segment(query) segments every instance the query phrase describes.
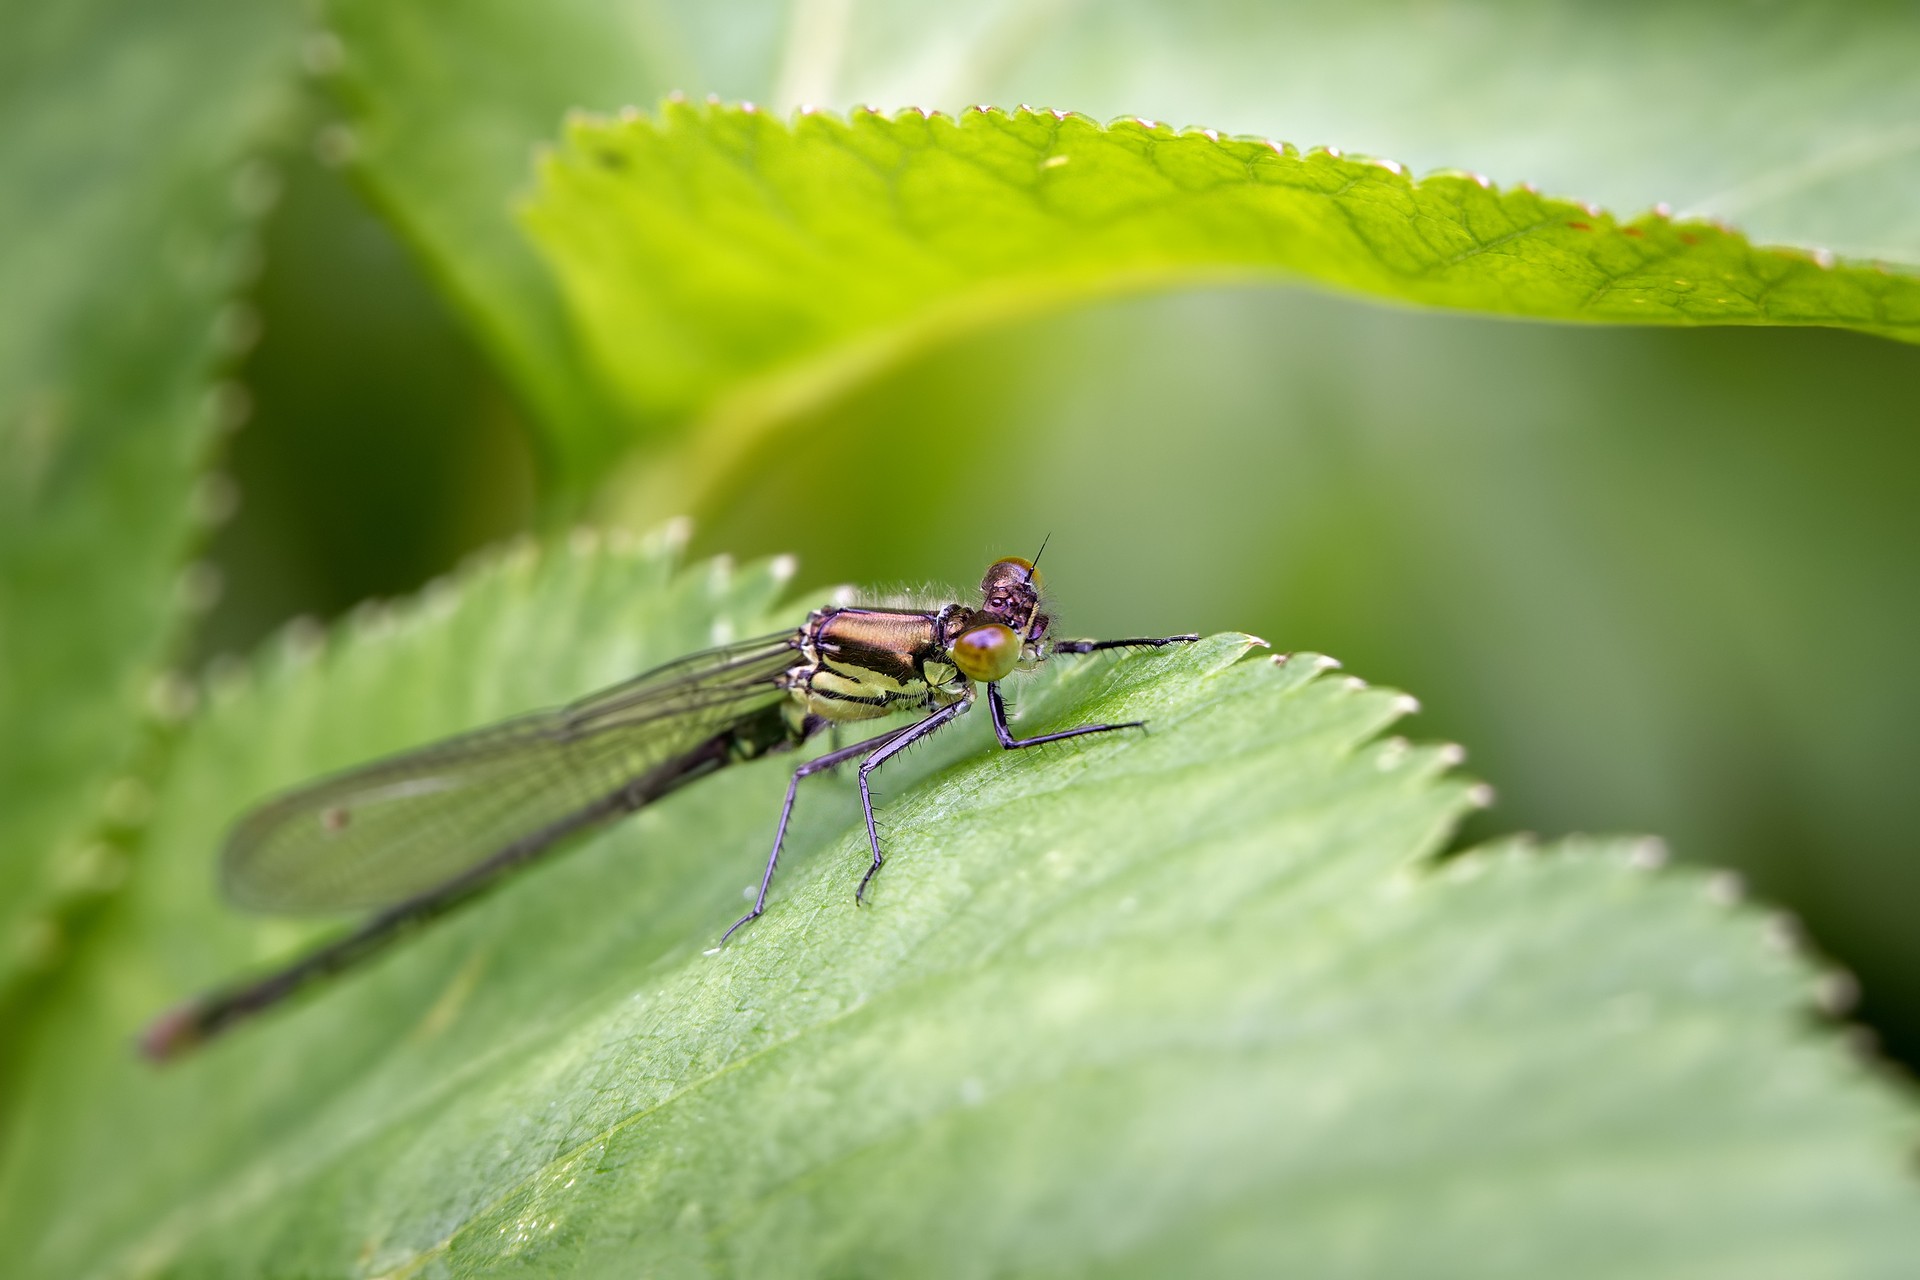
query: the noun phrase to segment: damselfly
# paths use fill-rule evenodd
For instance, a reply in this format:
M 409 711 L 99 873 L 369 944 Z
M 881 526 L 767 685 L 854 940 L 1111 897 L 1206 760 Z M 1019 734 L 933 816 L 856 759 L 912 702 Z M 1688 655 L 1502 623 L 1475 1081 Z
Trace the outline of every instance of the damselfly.
M 931 611 L 876 607 L 833 607 L 814 611 L 798 629 L 688 656 L 559 709 L 524 716 L 324 778 L 271 799 L 238 820 L 225 845 L 221 866 L 224 891 L 239 906 L 263 911 L 372 910 L 361 927 L 260 978 L 212 992 L 160 1016 L 144 1033 L 140 1047 L 152 1058 L 168 1058 L 381 949 L 409 927 L 446 912 L 568 838 L 652 803 L 685 784 L 729 765 L 797 747 L 838 724 L 920 712 L 918 720 L 809 759 L 793 770 L 753 907 L 723 933 L 721 943 L 764 912 L 801 780 L 854 760 L 871 861 L 854 892 L 858 904 L 883 861 L 868 780 L 873 770 L 970 710 L 982 685 L 1000 747 L 1014 749 L 1141 726 L 1143 722 L 1097 723 L 1020 739 L 1009 728 L 1000 681 L 1056 655 L 1193 642 L 1195 635 L 1098 641 L 1053 639 L 1034 563 L 1006 557 L 987 568 L 977 605 L 950 604 Z

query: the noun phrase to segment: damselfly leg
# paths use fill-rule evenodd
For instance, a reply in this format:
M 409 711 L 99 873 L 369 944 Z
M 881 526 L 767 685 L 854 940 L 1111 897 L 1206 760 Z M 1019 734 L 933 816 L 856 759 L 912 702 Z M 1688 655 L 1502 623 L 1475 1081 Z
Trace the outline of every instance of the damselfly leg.
M 872 858 L 871 864 L 856 889 L 855 902 L 860 903 L 869 884 L 882 865 L 883 860 L 876 826 L 868 779 L 873 770 L 897 753 L 927 737 L 969 709 L 973 700 L 969 697 L 941 708 L 875 750 L 859 767 L 858 783 Z
M 1093 724 L 1023 739 L 1014 737 L 1007 723 L 1005 703 L 996 681 L 987 684 L 990 714 L 999 743 L 1005 749 L 1019 749 L 1072 738 L 1129 728 L 1144 727 L 1145 721 L 1124 722 L 1113 724 Z M 1050 649 L 1054 653 L 1079 654 L 1123 648 L 1157 648 L 1180 643 L 1190 643 L 1199 640 L 1198 634 L 1190 633 L 1167 637 L 1143 637 L 1100 641 L 1086 640 L 1055 641 Z
M 831 770 L 839 765 L 881 748 L 918 725 L 897 729 L 821 755 L 798 766 L 791 775 L 776 830 L 774 841 L 753 908 L 729 927 L 721 936 L 720 945 L 724 945 L 736 931 L 762 914 L 786 836 L 800 781 L 814 774 Z
M 994 729 L 1000 744 L 1004 749 L 1020 749 L 1062 740 L 1123 729 L 1144 727 L 1145 721 L 1092 724 L 1023 739 L 1014 737 L 1007 723 L 1005 702 L 996 683 L 987 685 L 989 709 Z
M 1005 704 L 997 682 L 988 683 L 988 701 L 993 725 L 1000 744 L 1004 749 L 1018 749 L 1071 738 L 1129 728 L 1144 727 L 1145 721 L 1087 725 L 1068 730 L 1021 739 L 1013 737 L 1007 722 Z M 1054 641 L 1050 652 L 1058 654 L 1079 654 L 1123 648 L 1158 648 L 1181 643 L 1191 643 L 1200 639 L 1196 633 L 1190 633 L 1166 637 L 1141 637 L 1099 641 L 1089 640 Z
M 1051 642 L 1050 652 L 1054 654 L 1083 654 L 1091 652 L 1124 648 L 1158 648 L 1180 643 L 1190 643 L 1198 641 L 1200 637 L 1196 632 L 1166 637 L 1153 637 L 1131 638 L 1099 641 L 1089 640 L 1064 640 Z

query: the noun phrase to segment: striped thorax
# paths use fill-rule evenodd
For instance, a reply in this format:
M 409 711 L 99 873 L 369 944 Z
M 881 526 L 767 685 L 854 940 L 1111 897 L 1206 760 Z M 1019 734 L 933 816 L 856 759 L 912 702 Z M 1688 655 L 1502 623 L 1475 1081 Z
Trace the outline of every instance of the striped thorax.
M 1004 559 L 992 565 L 982 583 L 982 603 L 976 609 L 953 603 L 935 611 L 858 607 L 829 608 L 813 612 L 798 634 L 799 659 L 781 681 L 794 695 L 793 714 L 837 722 L 877 718 L 908 709 L 933 710 L 972 699 L 972 680 L 993 681 L 1042 659 L 1050 618 L 1041 612 L 1033 566 L 1021 559 Z

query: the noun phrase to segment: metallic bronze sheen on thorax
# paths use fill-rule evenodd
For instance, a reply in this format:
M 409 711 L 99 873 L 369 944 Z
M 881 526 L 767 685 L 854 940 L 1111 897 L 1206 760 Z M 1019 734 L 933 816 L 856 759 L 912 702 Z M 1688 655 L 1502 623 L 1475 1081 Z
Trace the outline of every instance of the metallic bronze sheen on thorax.
M 944 683 L 950 670 L 940 665 L 945 653 L 936 614 L 883 609 L 837 609 L 818 613 L 803 631 L 801 649 L 804 663 L 796 670 L 790 685 L 808 712 L 832 720 L 872 719 L 908 707 L 942 701 L 928 683 Z M 928 672 L 930 661 L 939 670 Z
M 918 664 L 939 654 L 942 645 L 934 616 L 927 613 L 872 609 L 841 609 L 825 617 L 814 633 L 815 642 L 823 654 L 843 662 L 853 663 L 905 679 L 918 679 Z

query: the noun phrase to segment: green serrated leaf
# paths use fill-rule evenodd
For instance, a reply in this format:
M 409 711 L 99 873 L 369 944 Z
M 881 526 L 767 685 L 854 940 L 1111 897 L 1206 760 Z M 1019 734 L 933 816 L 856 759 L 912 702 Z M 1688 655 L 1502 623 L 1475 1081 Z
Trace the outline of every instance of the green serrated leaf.
M 1920 55 L 1920 12 L 1895 2 L 1835 7 L 1795 0 L 1766 7 L 1632 3 L 1598 8 L 1571 0 L 1366 0 L 1331 6 L 1304 0 L 1190 0 L 1174 6 L 1138 0 L 1085 9 L 994 0 L 930 12 L 921 6 L 809 4 L 794 5 L 811 38 L 792 40 L 778 82 L 792 91 L 753 99 L 775 105 L 910 107 L 1024 103 L 1071 106 L 1100 118 L 1129 114 L 1390 155 L 1420 172 L 1453 166 L 1634 212 L 1663 201 L 1691 214 L 1730 220 L 1758 240 L 1920 263 L 1919 84 L 1909 71 Z
M 562 150 L 548 160 L 527 221 L 561 278 L 583 337 L 634 420 L 661 425 L 702 415 L 751 423 L 784 414 L 911 348 L 951 332 L 1082 297 L 1192 281 L 1304 279 L 1397 301 L 1558 320 L 1677 324 L 1827 324 L 1920 340 L 1920 277 L 1755 246 L 1722 228 L 1650 215 L 1625 222 L 1598 210 L 1445 173 L 1416 181 L 1395 165 L 1128 120 L 1105 125 L 1060 112 L 973 110 L 959 116 L 805 115 L 790 123 L 753 110 L 667 103 L 659 120 L 575 121 Z M 743 447 L 726 438 L 700 447 L 716 452 Z
M 166 7 L 105 3 L 30 7 L 10 16 L 0 67 L 0 294 L 0 686 L 0 989 L 18 961 L 47 961 L 59 946 L 42 914 L 59 896 L 111 884 L 121 851 L 82 842 L 100 820 L 109 783 L 130 765 L 149 686 L 182 614 L 178 578 L 196 517 L 193 487 L 209 438 L 233 412 L 210 394 L 212 373 L 249 327 L 244 313 L 223 310 L 244 276 L 247 227 L 272 200 L 273 173 L 241 164 L 283 124 L 299 15 L 282 7 L 193 3 Z M 127 785 L 116 817 L 138 821 L 138 785 Z M 202 519 L 227 502 L 218 490 L 199 495 Z
M 124 1041 L 143 1016 L 184 989 L 286 952 L 312 930 L 243 923 L 216 910 L 206 884 L 208 855 L 230 808 L 311 771 L 564 695 L 761 621 L 781 578 L 768 568 L 672 574 L 666 549 L 511 558 L 395 617 L 371 614 L 321 652 L 275 654 L 188 730 L 151 831 L 145 877 L 45 1014 L 0 1177 L 0 1244 L 30 1272 L 56 1274 L 838 1273 L 944 1275 L 1066 1273 L 1897 1275 L 1920 1241 L 1905 1155 L 1916 1117 L 1804 1019 L 1815 974 L 1755 914 L 1726 908 L 1693 875 L 1648 876 L 1627 843 L 1473 852 L 1436 870 L 1426 862 L 1472 796 L 1443 751 L 1375 737 L 1407 700 L 1336 677 L 1305 654 L 1279 666 L 1236 635 L 1157 655 L 1058 661 L 1018 691 L 1023 726 L 1143 716 L 1147 734 L 1026 753 L 999 753 L 973 722 L 879 783 L 891 857 L 869 910 L 850 901 L 866 852 L 846 780 L 811 784 L 772 910 L 724 951 L 704 955 L 757 871 L 782 783 L 777 765 L 729 769 L 539 870 L 303 1005 L 157 1075 L 129 1060 Z
M 1920 261 L 1920 165 L 1909 122 L 1920 107 L 1920 24 L 1903 5 L 1777 5 L 1759 16 L 1738 7 L 1592 6 L 1557 0 L 1521 6 L 1381 0 L 1340 6 L 1212 0 L 1166 5 L 1042 6 L 999 0 L 956 6 L 761 0 L 722 4 L 665 2 L 636 9 L 617 0 L 568 0 L 535 8 L 498 1 L 464 7 L 460 24 L 440 23 L 409 6 L 345 0 L 329 8 L 347 51 L 344 82 L 367 179 L 472 311 L 477 326 L 537 409 L 561 473 L 574 485 L 595 477 L 631 444 L 635 428 L 593 384 L 553 290 L 503 212 L 528 184 L 528 158 L 569 107 L 610 113 L 674 90 L 792 108 L 1036 102 L 1071 106 L 1103 116 L 1127 113 L 1367 150 L 1417 167 L 1461 166 L 1634 213 L 1663 201 L 1693 215 L 1732 219 L 1764 241 L 1905 261 Z

